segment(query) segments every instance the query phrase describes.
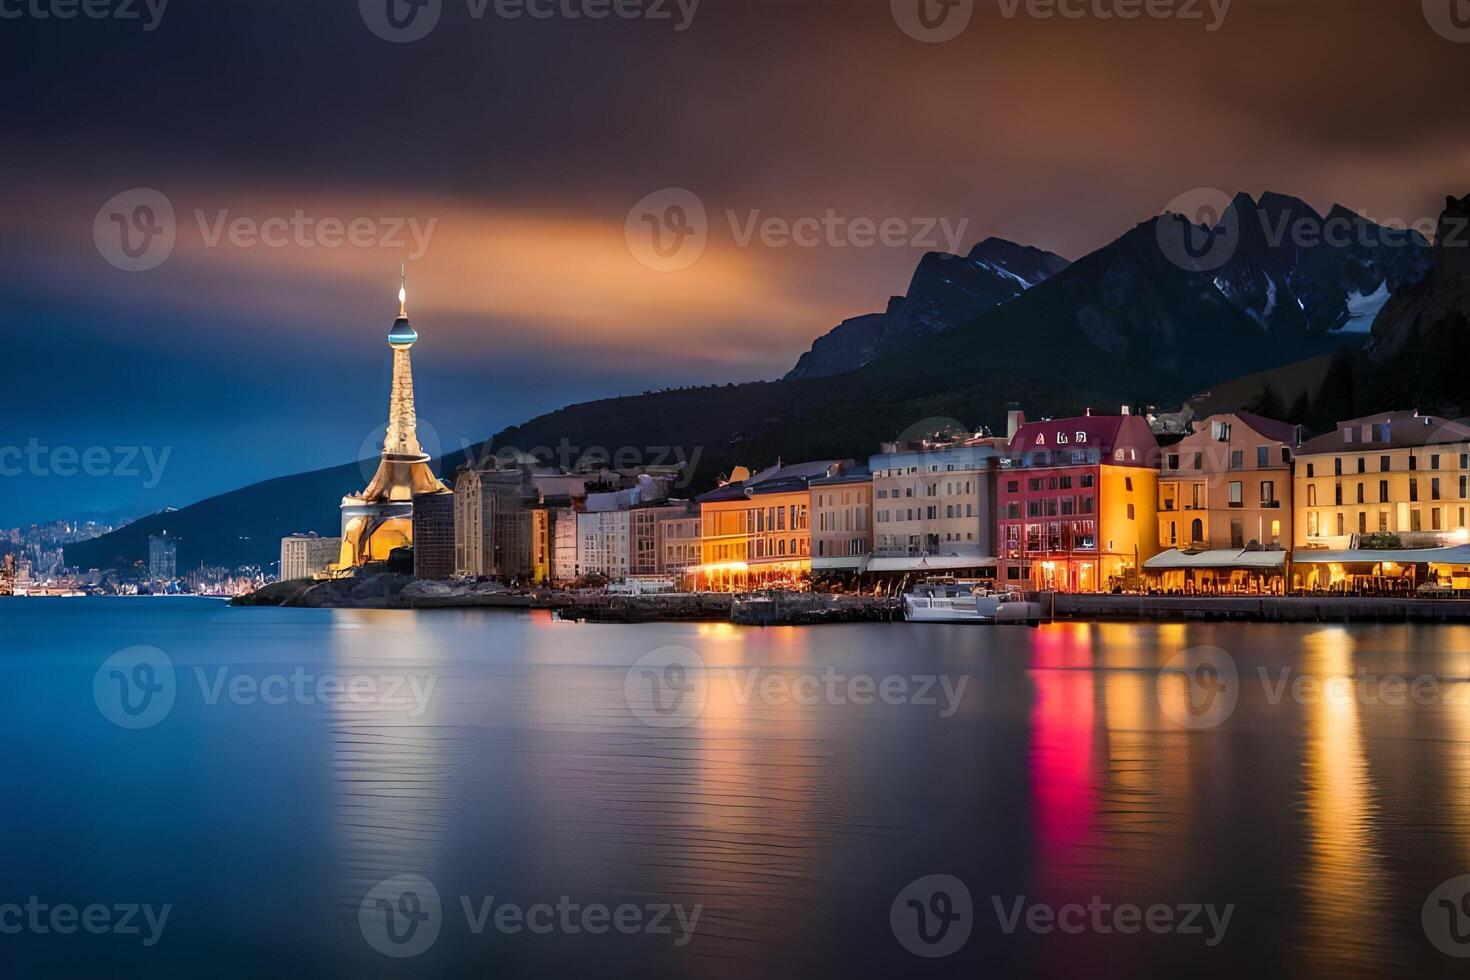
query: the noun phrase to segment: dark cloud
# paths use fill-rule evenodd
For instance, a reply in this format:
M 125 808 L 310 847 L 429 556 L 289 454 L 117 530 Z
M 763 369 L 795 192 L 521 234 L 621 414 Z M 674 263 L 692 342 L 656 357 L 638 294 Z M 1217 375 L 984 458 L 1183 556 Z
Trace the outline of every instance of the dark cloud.
M 1437 36 L 1414 2 L 1234 2 L 1217 31 L 1192 21 L 1006 18 L 999 0 L 978 0 L 970 28 L 947 44 L 921 44 L 897 28 L 887 2 L 702 0 L 687 31 L 662 21 L 471 18 L 465 0 L 445 0 L 440 24 L 421 42 L 391 45 L 370 33 L 352 2 L 171 0 L 156 31 L 123 21 L 6 19 L 4 224 L 0 260 L 23 293 L 7 312 L 43 324 L 26 348 L 19 427 L 83 443 L 104 416 L 126 419 L 139 439 L 193 441 L 251 430 L 227 466 L 179 463 L 168 503 L 288 469 L 334 463 L 356 450 L 361 420 L 377 418 L 386 378 L 380 336 L 400 253 L 391 249 L 316 251 L 205 247 L 189 213 L 437 216 L 434 246 L 415 264 L 416 314 L 424 320 L 420 390 L 453 431 L 480 434 L 567 401 L 657 384 L 775 376 L 838 318 L 876 309 L 903 287 L 923 248 L 740 248 L 725 216 L 944 217 L 964 224 L 965 245 L 992 233 L 1079 257 L 1194 187 L 1290 192 L 1324 210 L 1334 202 L 1410 221 L 1437 213 L 1445 193 L 1470 191 L 1470 115 L 1459 96 L 1470 47 Z M 99 261 L 90 236 L 96 209 L 115 193 L 139 185 L 161 189 L 182 213 L 178 250 L 154 273 L 122 273 Z M 685 273 L 653 273 L 631 260 L 620 235 L 633 202 L 663 186 L 693 189 L 712 216 L 707 254 Z M 31 516 L 82 501 L 82 491 L 7 479 L 2 502 Z M 261 434 L 307 418 L 316 433 L 283 455 L 255 447 Z

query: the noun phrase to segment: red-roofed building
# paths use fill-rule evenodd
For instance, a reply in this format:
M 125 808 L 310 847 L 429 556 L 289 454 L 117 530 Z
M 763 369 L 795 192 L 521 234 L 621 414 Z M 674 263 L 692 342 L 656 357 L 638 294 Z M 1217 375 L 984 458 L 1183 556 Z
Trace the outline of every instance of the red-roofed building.
M 1000 554 L 999 584 L 1081 592 L 1103 591 L 1136 584 L 1141 563 L 1158 551 L 1156 514 L 1158 445 L 1144 417 L 1125 414 L 1030 422 L 1020 425 L 1009 442 L 998 481 L 997 536 Z

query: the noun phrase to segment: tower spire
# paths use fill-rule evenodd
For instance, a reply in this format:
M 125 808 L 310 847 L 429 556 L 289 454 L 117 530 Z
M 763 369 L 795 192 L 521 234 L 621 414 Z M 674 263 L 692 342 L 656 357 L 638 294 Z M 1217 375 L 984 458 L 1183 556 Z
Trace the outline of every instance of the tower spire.
M 406 263 L 401 262 L 400 271 L 400 289 L 398 295 L 400 302 L 400 307 L 399 318 L 407 318 L 406 307 Z

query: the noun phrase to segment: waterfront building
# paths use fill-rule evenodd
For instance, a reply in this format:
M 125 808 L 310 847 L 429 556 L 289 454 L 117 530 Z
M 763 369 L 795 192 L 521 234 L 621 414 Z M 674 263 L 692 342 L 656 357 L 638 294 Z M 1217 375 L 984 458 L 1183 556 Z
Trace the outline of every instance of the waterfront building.
M 1301 588 L 1324 588 L 1366 574 L 1357 567 L 1380 556 L 1369 554 L 1358 557 L 1351 552 L 1464 544 L 1470 538 L 1470 425 L 1413 411 L 1395 411 L 1338 422 L 1335 430 L 1306 442 L 1297 450 L 1294 471 L 1294 583 Z M 1327 550 L 1341 553 L 1335 562 L 1315 562 L 1311 550 Z
M 997 522 L 1001 583 L 1062 591 L 1091 592 L 1138 586 L 1141 563 L 1158 551 L 1156 510 L 1158 444 L 1145 419 L 1124 409 L 1124 414 L 1028 422 L 1018 426 L 1001 461 L 997 485 Z
M 454 576 L 456 554 L 454 493 L 429 493 L 416 495 L 413 499 L 413 542 L 414 576 L 424 579 L 447 579 Z
M 870 571 L 904 574 L 939 572 L 993 577 L 996 563 L 995 530 L 996 473 L 1007 442 L 981 433 L 962 438 L 933 438 L 911 443 L 889 443 L 869 459 L 873 485 L 874 533 Z M 1012 423 L 1018 426 L 1024 417 L 1013 412 Z
M 149 579 L 154 582 L 168 582 L 176 579 L 176 542 L 165 532 L 160 535 L 149 535 L 149 559 L 148 563 Z
M 777 464 L 743 478 L 731 481 L 697 498 L 701 512 L 701 563 L 690 572 L 695 588 L 720 591 L 768 587 L 805 588 L 810 577 L 810 480 L 835 475 L 854 465 L 852 460 L 826 460 L 790 465 Z
M 577 514 L 576 565 L 578 578 L 589 575 L 598 575 L 612 582 L 622 581 L 630 573 L 630 511 L 625 509 L 613 510 L 589 510 Z M 591 506 L 598 494 L 591 494 L 588 501 Z
M 506 581 L 528 577 L 532 570 L 532 516 L 528 506 L 529 484 L 526 472 L 518 469 L 507 470 L 462 468 L 456 476 L 454 493 L 454 521 L 455 573 L 462 576 L 494 576 Z
M 573 505 L 553 507 L 551 513 L 552 534 L 551 583 L 558 585 L 564 585 L 575 580 L 578 576 L 577 559 L 577 511 Z
M 691 516 L 692 502 L 685 500 L 670 500 L 665 502 L 634 506 L 630 511 L 630 574 L 637 576 L 663 576 L 670 572 L 664 553 L 665 534 L 664 525 L 670 522 L 687 521 Z M 671 571 L 679 571 L 688 564 L 688 560 Z M 688 551 L 686 539 L 684 555 L 687 559 Z
M 1161 450 L 1157 509 L 1159 544 L 1163 551 L 1145 561 L 1145 569 L 1155 587 L 1169 592 L 1281 593 L 1285 587 L 1286 551 L 1292 543 L 1292 454 L 1301 441 L 1300 427 L 1237 410 L 1194 421 L 1189 435 Z
M 691 502 L 686 505 L 683 513 L 660 520 L 657 524 L 659 561 L 658 574 L 673 578 L 677 582 L 683 580 L 688 570 L 699 565 L 701 561 L 702 521 L 698 505 Z
M 1244 412 L 1218 414 L 1194 423 L 1193 432 L 1161 451 L 1158 493 L 1159 546 L 1183 549 L 1245 549 L 1252 540 L 1262 548 L 1281 549 L 1291 544 L 1291 494 L 1292 454 L 1301 441 L 1301 427 Z
M 281 539 L 280 564 L 279 576 L 281 581 L 313 578 L 326 571 L 338 559 L 342 542 L 340 537 L 324 537 L 313 532 L 293 534 Z
M 419 337 L 406 314 L 406 285 L 401 282 L 399 293 L 400 310 L 388 334 L 388 344 L 392 352 L 392 372 L 388 424 L 378 468 L 367 487 L 361 492 L 341 498 L 341 549 L 335 570 L 344 572 L 370 561 L 386 561 L 394 549 L 412 547 L 412 512 L 416 495 L 450 492 L 429 470 L 429 456 L 423 452 L 416 436 L 416 416 L 410 350 Z
M 554 537 L 554 508 L 544 503 L 539 503 L 530 507 L 531 535 L 531 563 L 530 574 L 532 582 L 538 585 L 543 585 L 552 581 L 552 560 Z
M 865 570 L 872 554 L 874 538 L 873 505 L 874 478 L 868 465 L 856 465 L 833 476 L 814 479 L 809 482 L 811 525 L 811 567 L 813 575 L 859 574 Z

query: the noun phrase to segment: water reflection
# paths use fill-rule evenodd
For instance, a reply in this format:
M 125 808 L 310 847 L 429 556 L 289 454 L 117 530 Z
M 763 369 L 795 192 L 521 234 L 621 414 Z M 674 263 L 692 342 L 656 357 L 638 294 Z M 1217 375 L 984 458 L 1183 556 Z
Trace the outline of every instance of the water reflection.
M 997 629 L 893 624 L 762 630 L 719 625 L 591 626 L 489 611 L 331 612 L 84 600 L 0 606 L 3 717 L 13 745 L 0 831 L 17 843 L 4 867 L 15 891 L 177 902 L 170 943 L 146 952 L 149 975 L 198 975 L 198 950 L 214 952 L 219 976 L 399 976 L 558 975 L 719 977 L 855 975 L 1074 976 L 1080 967 L 1104 976 L 1444 975 L 1457 966 L 1425 942 L 1418 916 L 1426 895 L 1444 879 L 1470 870 L 1470 628 L 1079 624 Z M 697 937 L 681 949 L 664 937 L 468 934 L 462 915 L 423 959 L 404 963 L 377 956 L 358 935 L 355 908 L 372 884 L 400 873 L 431 878 L 454 915 L 460 894 L 516 901 L 703 904 Z M 168 721 L 144 733 L 118 730 L 92 704 L 92 672 L 121 643 L 167 647 L 191 686 L 194 667 L 257 676 L 302 667 L 312 674 L 433 677 L 436 688 L 421 712 L 375 700 L 208 704 L 188 685 Z M 1049 901 L 1234 904 L 1234 920 L 1218 948 L 1183 936 L 1003 933 L 989 913 L 991 895 Z M 930 971 L 896 942 L 888 920 L 891 900 L 908 882 L 937 872 L 965 880 L 985 918 L 963 951 Z M 966 677 L 970 688 L 952 716 L 912 704 L 811 703 L 763 695 L 761 683 L 833 670 L 847 674 Z M 685 727 L 651 728 L 624 701 L 627 670 L 645 653 L 668 644 L 694 648 L 712 671 L 704 710 Z M 1160 664 L 1202 645 L 1228 650 L 1240 668 L 1240 703 L 1213 727 L 1180 727 L 1172 687 L 1156 683 Z M 1260 677 L 1355 675 L 1359 668 L 1441 681 L 1432 701 L 1394 704 L 1337 696 L 1271 698 Z M 104 973 L 117 948 L 67 946 L 66 973 Z M 41 976 L 59 947 L 39 943 L 12 973 Z M 143 975 L 142 961 L 115 972 Z
M 1355 673 L 1353 636 L 1345 628 L 1331 627 L 1312 632 L 1302 638 L 1301 670 L 1324 684 L 1320 694 L 1304 707 L 1307 743 L 1304 767 L 1307 827 L 1307 872 L 1301 881 L 1305 898 L 1303 952 L 1314 968 L 1355 969 L 1372 973 L 1379 965 L 1377 949 L 1363 949 L 1355 940 L 1381 923 L 1385 910 L 1375 884 L 1383 877 L 1377 837 L 1379 808 L 1369 772 L 1361 728 L 1359 695 L 1349 681 Z

